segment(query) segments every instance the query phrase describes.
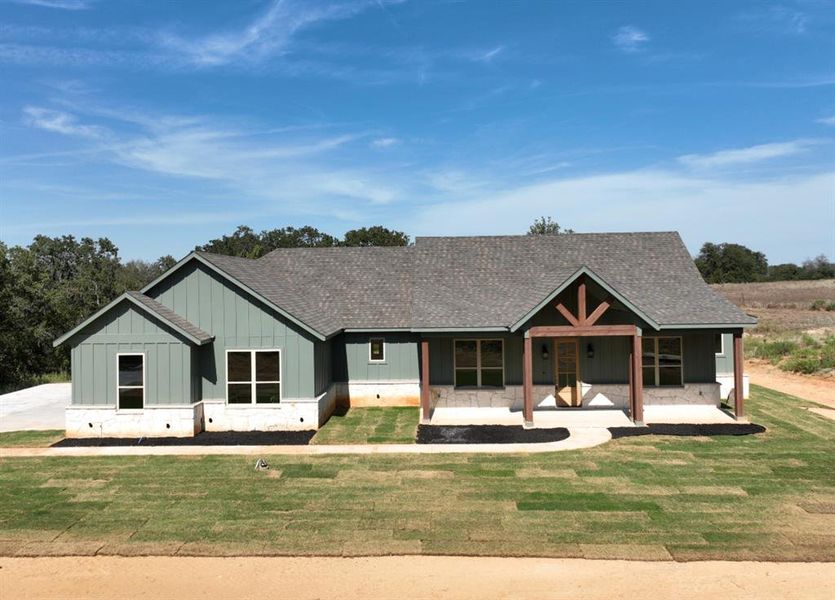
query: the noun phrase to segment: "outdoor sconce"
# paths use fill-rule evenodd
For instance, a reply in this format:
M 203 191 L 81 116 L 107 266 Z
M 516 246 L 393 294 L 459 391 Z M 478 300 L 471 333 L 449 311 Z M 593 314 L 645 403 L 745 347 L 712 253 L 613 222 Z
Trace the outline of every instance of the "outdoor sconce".
M 590 342 L 587 347 L 587 356 L 590 360 L 594 358 L 594 348 L 592 344 Z
M 543 360 L 547 360 L 549 356 L 549 352 L 547 344 L 543 344 L 542 349 L 542 356 Z

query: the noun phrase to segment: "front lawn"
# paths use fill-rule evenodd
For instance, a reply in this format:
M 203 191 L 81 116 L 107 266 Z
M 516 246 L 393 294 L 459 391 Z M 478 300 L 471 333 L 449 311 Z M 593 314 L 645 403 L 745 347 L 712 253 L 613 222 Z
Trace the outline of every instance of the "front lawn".
M 347 410 L 338 410 L 316 434 L 310 443 L 317 444 L 372 444 L 385 443 L 414 444 L 419 417 L 419 407 L 389 407 L 385 408 L 369 407 L 367 408 L 351 408 Z
M 327 555 L 442 554 L 607 557 L 691 560 L 702 559 L 835 560 L 835 423 L 803 409 L 807 402 L 752 385 L 751 418 L 769 429 L 766 433 L 744 437 L 682 438 L 650 436 L 625 438 L 592 449 L 536 455 L 495 455 L 269 456 L 271 471 L 254 472 L 254 456 L 173 457 L 7 458 L 0 460 L 0 554 L 94 553 L 151 554 L 323 554 Z M 361 422 L 369 423 L 368 413 L 354 413 Z M 372 427 L 361 435 L 370 440 Z
M 0 447 L 47 447 L 64 438 L 64 430 L 26 430 L 24 431 L 0 432 Z

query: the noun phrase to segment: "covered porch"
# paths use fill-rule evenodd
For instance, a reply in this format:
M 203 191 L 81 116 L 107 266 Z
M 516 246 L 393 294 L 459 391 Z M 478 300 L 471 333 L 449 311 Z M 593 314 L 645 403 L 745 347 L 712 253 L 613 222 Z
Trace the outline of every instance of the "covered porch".
M 502 331 L 464 332 L 448 335 L 425 333 L 420 340 L 421 371 L 421 422 L 435 424 L 504 424 L 531 427 L 610 427 L 649 423 L 729 423 L 743 416 L 742 355 L 742 329 L 733 329 L 734 373 L 733 414 L 722 409 L 715 369 L 714 336 L 722 330 L 679 330 L 657 331 L 639 311 L 597 277 L 588 271 L 580 273 L 514 326 Z

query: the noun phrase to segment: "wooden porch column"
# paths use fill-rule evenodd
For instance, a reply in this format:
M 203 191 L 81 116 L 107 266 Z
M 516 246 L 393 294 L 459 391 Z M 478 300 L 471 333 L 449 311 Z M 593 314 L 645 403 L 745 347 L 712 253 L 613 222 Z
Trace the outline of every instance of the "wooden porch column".
M 421 423 L 427 424 L 430 420 L 430 388 L 429 365 L 429 339 L 421 339 L 420 345 L 421 365 L 420 403 L 421 405 Z
M 631 364 L 632 375 L 631 379 L 633 392 L 633 409 L 632 420 L 636 423 L 643 423 L 643 388 L 642 365 L 642 338 L 639 334 L 632 337 L 633 344 L 632 349 L 632 366 Z
M 739 419 L 743 417 L 744 413 L 743 401 L 744 397 L 743 356 L 743 347 L 742 330 L 736 330 L 733 334 L 734 383 L 734 413 L 736 418 Z
M 527 428 L 533 426 L 533 400 L 532 377 L 532 339 L 527 333 L 523 343 L 523 412 L 524 424 Z

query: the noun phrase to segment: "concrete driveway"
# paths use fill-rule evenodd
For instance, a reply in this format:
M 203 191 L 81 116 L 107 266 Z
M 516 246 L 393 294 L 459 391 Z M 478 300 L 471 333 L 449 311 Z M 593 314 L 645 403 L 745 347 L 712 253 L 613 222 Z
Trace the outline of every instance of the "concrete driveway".
M 56 383 L 54 384 L 45 384 L 2 395 L 0 395 L 0 432 L 24 430 L 34 430 L 65 429 L 65 408 L 69 405 L 71 398 L 71 383 Z

